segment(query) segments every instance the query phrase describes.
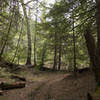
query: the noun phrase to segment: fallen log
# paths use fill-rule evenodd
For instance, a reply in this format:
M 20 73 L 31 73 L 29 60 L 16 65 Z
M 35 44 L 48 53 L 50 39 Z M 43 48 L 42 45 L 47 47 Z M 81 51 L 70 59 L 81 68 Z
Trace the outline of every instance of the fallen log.
M 77 70 L 80 74 L 85 72 L 89 72 L 90 70 L 90 68 L 85 67 L 87 68 L 77 69 Z
M 26 81 L 26 79 L 24 77 L 16 75 L 11 75 L 11 78 L 14 79 L 18 80 L 19 81 Z
M 40 71 L 54 71 L 52 69 L 45 67 L 40 67 Z
M 0 89 L 4 90 L 15 89 L 20 88 L 24 88 L 25 86 L 25 82 L 21 82 L 11 83 L 1 82 L 0 87 Z

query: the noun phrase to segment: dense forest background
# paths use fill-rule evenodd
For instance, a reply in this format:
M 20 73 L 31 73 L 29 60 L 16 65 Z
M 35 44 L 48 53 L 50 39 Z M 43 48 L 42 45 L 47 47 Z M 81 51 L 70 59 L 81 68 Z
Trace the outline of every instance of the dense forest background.
M 0 58 L 5 59 L 3 60 L 18 64 L 33 64 L 35 65 L 44 64 L 48 66 L 52 66 L 56 68 L 58 65 L 59 70 L 61 65 L 63 69 L 72 69 L 74 64 L 79 68 L 86 67 L 88 67 L 90 63 L 89 60 L 87 49 L 84 36 L 85 33 L 87 28 L 91 30 L 91 35 L 92 33 L 95 38 L 97 37 L 96 32 L 96 23 L 95 19 L 96 7 L 96 2 L 93 0 L 62 0 L 58 0 L 54 1 L 50 6 L 49 1 L 43 0 L 31 0 L 27 1 L 21 0 L 11 0 L 7 1 L 5 0 L 1 0 L 0 3 L 0 54 Z
M 17 100 L 22 100 L 22 94 L 24 99 L 25 100 L 25 97 L 30 98 L 28 97 L 35 98 L 34 100 L 65 100 L 69 95 L 70 100 L 74 100 L 73 97 L 77 96 L 78 100 L 86 100 L 88 96 L 88 100 L 99 100 L 100 98 L 100 0 L 0 0 L 0 95 L 3 94 L 3 90 L 15 88 L 25 88 L 19 91 L 23 93 L 18 96 L 18 92 L 14 91 L 14 96 L 21 98 Z M 3 95 L 9 100 L 12 97 L 13 91 L 7 92 Z M 90 91 L 95 91 L 95 94 L 98 88 L 99 97 L 97 94 L 96 95 L 99 99 L 93 99 L 94 95 L 91 94 Z M 41 95 L 39 99 L 38 97 L 39 93 Z M 66 97 L 63 99 L 60 97 Z M 2 82 L 2 80 L 7 80 L 5 81 Z M 11 83 L 16 82 L 13 84 Z M 34 95 L 33 97 L 32 92 Z M 30 97 L 29 95 L 30 92 Z

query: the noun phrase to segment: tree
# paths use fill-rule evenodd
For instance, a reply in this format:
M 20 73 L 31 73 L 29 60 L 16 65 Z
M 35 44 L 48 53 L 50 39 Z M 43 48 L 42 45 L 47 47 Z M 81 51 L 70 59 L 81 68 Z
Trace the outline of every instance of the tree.
M 20 1 L 22 5 L 25 18 L 27 26 L 27 33 L 28 45 L 27 58 L 26 65 L 30 65 L 31 63 L 31 35 L 30 28 L 29 19 L 27 15 L 26 10 L 24 3 L 24 2 L 25 1 L 21 0 Z
M 96 11 L 96 17 L 97 29 L 97 41 L 98 39 L 97 44 L 99 50 L 97 51 L 100 51 L 100 0 L 96 0 L 96 7 L 97 11 L 96 9 L 97 13 Z
M 53 66 L 53 70 L 56 70 L 57 64 L 57 32 L 55 32 L 54 39 L 54 43 L 55 41 L 54 46 L 54 61 Z
M 10 33 L 12 26 L 14 16 L 15 10 L 15 6 L 10 5 L 12 6 L 12 9 L 10 9 L 9 17 L 10 19 L 8 24 L 9 25 L 5 27 L 7 27 L 7 32 L 4 33 L 6 33 L 5 40 L 3 42 L 2 47 L 0 53 L 0 61 L 2 58 L 2 56 L 4 52 L 6 46 L 8 42 Z M 4 3 L 3 1 L 2 3 Z M 14 3 L 14 2 L 13 1 L 13 3 Z M 12 11 L 11 12 L 11 10 L 12 10 Z
M 58 57 L 59 61 L 58 61 L 58 70 L 60 70 L 61 69 L 61 57 L 62 57 L 62 40 L 60 39 L 60 43 L 59 43 L 59 57 Z M 61 38 L 61 37 L 60 37 Z

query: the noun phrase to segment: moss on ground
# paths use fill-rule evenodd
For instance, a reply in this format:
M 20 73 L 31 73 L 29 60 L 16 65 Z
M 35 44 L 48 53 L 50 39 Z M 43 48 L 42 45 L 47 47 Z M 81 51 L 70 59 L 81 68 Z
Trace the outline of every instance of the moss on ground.
M 100 86 L 96 88 L 95 92 L 91 93 L 92 100 L 100 100 Z
M 95 90 L 94 96 L 99 96 L 100 98 L 100 86 L 98 88 L 97 86 L 96 92 Z

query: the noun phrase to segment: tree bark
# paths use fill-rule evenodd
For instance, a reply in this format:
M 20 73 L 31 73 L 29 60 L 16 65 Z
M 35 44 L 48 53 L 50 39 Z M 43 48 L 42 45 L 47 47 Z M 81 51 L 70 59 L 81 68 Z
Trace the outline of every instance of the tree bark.
M 56 70 L 57 62 L 57 33 L 55 31 L 55 37 L 54 35 L 55 40 L 53 41 L 55 41 L 54 48 L 54 59 L 53 70 Z
M 42 50 L 41 63 L 40 64 L 41 66 L 39 67 L 43 67 L 45 58 L 46 50 L 46 43 L 44 43 Z
M 100 0 L 96 0 L 96 9 L 97 7 L 96 17 L 97 29 L 97 43 L 99 54 L 100 56 Z
M 90 57 L 91 63 L 92 61 L 93 68 L 92 68 L 94 72 L 97 84 L 99 84 L 100 86 L 100 59 L 97 48 L 95 44 L 95 41 L 93 37 L 89 32 L 88 29 L 85 35 L 86 42 L 88 50 L 88 52 Z
M 28 45 L 27 58 L 26 65 L 31 65 L 31 38 L 30 27 L 29 20 L 27 15 L 26 10 L 24 3 L 24 1 L 22 0 L 20 0 L 22 5 L 25 18 L 27 26 L 27 33 Z
M 58 70 L 62 69 L 61 68 L 61 58 L 62 48 L 61 41 L 60 39 L 59 51 L 59 59 L 58 66 Z
M 74 27 L 74 12 L 72 10 L 73 22 L 72 26 L 73 34 L 73 60 L 74 66 L 73 64 L 74 70 L 74 76 L 77 77 L 77 73 L 76 60 L 76 40 Z
M 22 21 L 22 25 L 21 30 L 19 35 L 18 44 L 17 42 L 16 50 L 14 56 L 12 60 L 12 63 L 15 61 L 16 55 L 17 54 L 20 41 L 22 33 L 23 27 L 23 19 Z
M 36 49 L 37 37 L 37 24 L 38 12 L 38 0 L 37 0 L 36 5 L 37 6 L 36 11 L 35 22 L 36 20 L 35 24 L 35 28 L 34 39 L 34 66 L 38 65 L 37 64 L 36 57 Z
M 36 35 L 35 33 L 34 40 L 34 66 L 36 66 Z

